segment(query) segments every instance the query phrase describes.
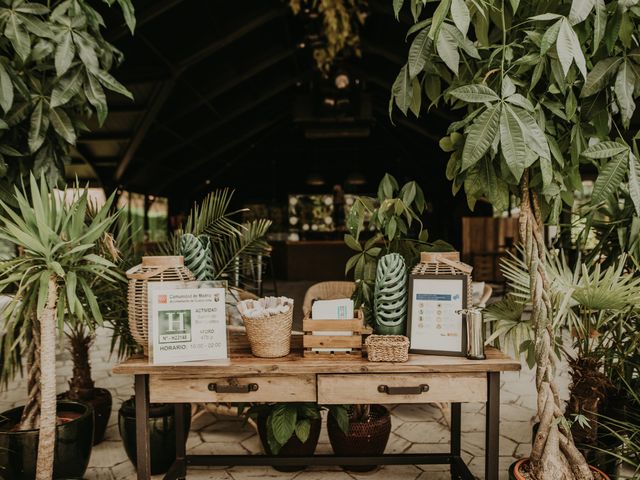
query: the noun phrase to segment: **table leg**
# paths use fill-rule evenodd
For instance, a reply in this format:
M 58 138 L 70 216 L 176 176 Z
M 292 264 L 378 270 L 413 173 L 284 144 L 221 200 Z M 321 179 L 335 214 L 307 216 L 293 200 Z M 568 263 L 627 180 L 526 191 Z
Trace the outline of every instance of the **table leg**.
M 486 434 L 485 457 L 485 480 L 498 480 L 499 474 L 499 432 L 500 410 L 500 372 L 489 372 L 487 375 L 487 392 L 486 415 Z
M 458 457 L 461 455 L 461 403 L 451 403 L 450 408 L 451 413 L 450 424 L 450 447 L 451 455 Z M 452 462 L 451 467 L 451 479 L 459 479 L 459 473 L 457 467 L 456 462 Z
M 135 396 L 136 418 L 136 432 L 137 480 L 150 480 L 150 457 L 149 434 L 148 418 L 149 412 L 149 400 L 148 379 L 148 375 L 135 375 Z
M 184 425 L 185 413 L 185 405 L 182 403 L 176 403 L 174 407 L 175 411 L 176 445 L 176 462 L 178 463 L 177 478 L 179 480 L 184 480 L 186 477 L 186 470 L 185 431 Z

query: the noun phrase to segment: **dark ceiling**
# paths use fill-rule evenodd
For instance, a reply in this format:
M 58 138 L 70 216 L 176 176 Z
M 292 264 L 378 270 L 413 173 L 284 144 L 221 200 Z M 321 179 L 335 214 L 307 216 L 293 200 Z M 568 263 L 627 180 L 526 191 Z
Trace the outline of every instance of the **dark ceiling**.
M 404 39 L 410 18 L 394 19 L 390 0 L 369 0 L 369 15 L 361 32 L 363 56 L 344 60 L 340 66 L 348 72 L 353 88 L 351 110 L 328 119 L 318 114 L 318 104 L 326 95 L 326 84 L 315 69 L 310 48 L 301 46 L 309 29 L 302 18 L 294 16 L 283 0 L 241 0 L 230 2 L 191 0 L 139 0 L 135 2 L 138 26 L 132 38 L 124 26 L 110 29 L 105 35 L 124 52 L 126 62 L 113 73 L 134 93 L 135 102 L 119 96 L 110 96 L 110 114 L 104 126 L 90 125 L 93 131 L 80 139 L 76 150 L 92 167 L 99 181 L 109 190 L 121 186 L 132 191 L 165 196 L 186 204 L 216 186 L 233 186 L 246 201 L 271 201 L 311 188 L 305 180 L 311 172 L 325 177 L 329 192 L 332 184 L 343 183 L 348 175 L 358 171 L 368 181 L 360 190 L 373 191 L 386 170 L 402 179 L 418 179 L 429 197 L 438 195 L 451 198 L 444 174 L 446 159 L 436 146 L 450 115 L 433 110 L 418 120 L 394 114 L 394 126 L 387 115 L 391 85 L 404 60 L 408 46 Z

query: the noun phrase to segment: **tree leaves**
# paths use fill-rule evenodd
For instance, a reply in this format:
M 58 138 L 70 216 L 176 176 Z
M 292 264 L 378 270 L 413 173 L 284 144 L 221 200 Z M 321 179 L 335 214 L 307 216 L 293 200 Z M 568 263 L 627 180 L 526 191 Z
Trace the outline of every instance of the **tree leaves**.
M 630 122 L 636 107 L 635 100 L 633 95 L 636 81 L 635 75 L 627 60 L 624 60 L 620 66 L 615 80 L 614 89 L 619 108 L 624 128 L 629 128 Z
M 66 112 L 60 108 L 50 108 L 50 116 L 51 124 L 57 133 L 68 143 L 75 146 L 76 140 L 76 134 L 70 119 Z
M 31 40 L 29 34 L 22 23 L 17 13 L 13 11 L 10 11 L 6 22 L 4 34 L 10 41 L 16 52 L 23 61 L 25 62 L 31 51 Z
M 6 114 L 10 110 L 13 104 L 14 94 L 13 84 L 7 72 L 5 67 L 0 60 L 0 105 Z
M 500 140 L 502 153 L 509 169 L 518 182 L 527 166 L 527 154 L 524 134 L 515 114 L 509 105 L 504 105 L 501 112 L 500 119 Z
M 471 19 L 469 9 L 466 4 L 464 0 L 452 0 L 451 7 L 451 15 L 455 25 L 462 34 L 463 36 L 467 35 Z
M 405 65 L 400 71 L 392 87 L 392 95 L 399 109 L 406 115 L 411 103 L 413 92 L 412 83 L 407 66 Z
M 571 6 L 569 17 L 569 20 L 572 25 L 583 22 L 587 18 L 591 11 L 595 7 L 596 0 L 573 0 Z
M 563 18 L 560 22 L 560 27 L 556 44 L 557 52 L 565 78 L 567 76 L 572 63 L 574 62 L 585 79 L 587 76 L 586 63 L 581 44 L 575 32 L 567 19 Z
M 82 69 L 79 67 L 74 69 L 67 74 L 58 82 L 53 90 L 50 101 L 51 107 L 57 107 L 66 104 L 69 100 L 77 95 L 81 91 L 82 87 L 83 73 Z
M 44 114 L 44 100 L 40 99 L 36 104 L 30 119 L 30 127 L 28 135 L 28 145 L 31 152 L 37 151 L 43 143 L 49 126 L 49 117 Z
M 631 152 L 629 152 L 629 193 L 635 208 L 636 214 L 638 216 L 640 216 L 640 162 L 636 156 Z
M 444 28 L 438 36 L 436 42 L 438 54 L 450 70 L 457 76 L 458 73 L 460 58 L 458 50 L 458 43 L 456 39 L 448 29 Z
M 488 151 L 497 135 L 499 130 L 501 106 L 500 104 L 494 104 L 483 112 L 473 123 L 469 128 L 467 132 L 467 137 L 464 145 L 461 170 L 466 170 L 472 166 Z
M 110 90 L 120 94 L 132 100 L 133 100 L 133 96 L 131 92 L 119 82 L 111 75 L 107 72 L 103 70 L 99 70 L 94 73 L 104 87 Z
M 496 93 L 490 88 L 484 85 L 478 84 L 472 84 L 460 87 L 450 92 L 452 96 L 468 103 L 484 103 L 497 101 L 500 99 Z
M 592 197 L 593 204 L 597 205 L 606 201 L 613 195 L 623 181 L 627 170 L 629 154 L 625 152 L 614 156 L 600 171 L 594 186 Z
M 580 94 L 581 97 L 587 97 L 593 95 L 603 89 L 607 83 L 612 77 L 618 68 L 619 64 L 623 61 L 621 58 L 612 57 L 608 57 L 599 61 L 588 74 Z
M 70 67 L 75 55 L 75 45 L 74 45 L 71 32 L 67 31 L 62 36 L 61 40 L 56 49 L 55 56 L 55 62 L 56 74 L 60 77 L 65 74 Z
M 409 51 L 407 64 L 409 68 L 409 74 L 412 78 L 422 71 L 426 63 L 430 49 L 431 50 L 433 42 L 429 37 L 429 28 L 425 28 L 416 35 L 413 41 Z
M 611 158 L 629 150 L 628 146 L 618 142 L 612 141 L 604 141 L 595 144 L 582 152 L 582 155 L 587 158 L 594 159 L 602 159 Z

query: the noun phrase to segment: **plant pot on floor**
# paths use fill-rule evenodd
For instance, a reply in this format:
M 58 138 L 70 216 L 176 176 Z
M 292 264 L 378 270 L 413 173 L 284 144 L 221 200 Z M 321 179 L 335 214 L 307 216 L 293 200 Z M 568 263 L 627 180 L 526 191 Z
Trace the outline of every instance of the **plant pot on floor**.
M 56 428 L 56 437 L 54 457 L 54 471 L 53 478 L 61 478 L 78 480 L 82 479 L 89 462 L 92 447 L 94 419 L 91 406 L 83 403 L 64 401 L 58 401 L 57 406 L 58 418 L 62 420 Z M 22 413 L 24 407 L 18 407 L 0 414 L 0 480 L 34 480 L 35 476 L 39 430 L 12 430 L 20 421 Z
M 94 430 L 93 445 L 96 445 L 103 441 L 110 416 L 112 408 L 112 396 L 109 390 L 97 387 L 80 393 L 80 402 L 87 403 L 92 406 L 94 413 Z M 68 391 L 58 396 L 60 400 L 68 400 L 70 392 Z
M 509 468 L 509 480 L 530 480 L 530 477 L 525 473 L 529 460 L 528 458 L 523 458 L 511 464 Z M 609 480 L 610 477 L 598 469 L 592 466 L 589 466 L 593 473 L 600 475 L 599 479 L 596 474 L 594 480 Z
M 313 455 L 317 446 L 322 425 L 322 418 L 311 419 L 311 423 L 310 432 L 307 441 L 303 443 L 294 435 L 282 446 L 277 456 L 305 457 Z M 258 432 L 264 451 L 269 455 L 273 455 L 267 440 L 267 421 L 268 415 L 259 415 L 257 419 Z M 273 466 L 276 470 L 284 472 L 291 472 L 303 470 L 305 466 Z
M 166 473 L 174 462 L 176 445 L 175 410 L 173 404 L 151 404 L 149 410 L 149 438 L 152 475 Z M 133 465 L 137 466 L 135 402 L 135 396 L 123 402 L 118 412 L 119 420 L 119 430 L 126 453 Z M 191 421 L 191 413 L 190 404 L 184 404 L 185 409 L 184 424 L 185 432 L 189 432 Z M 185 444 L 188 435 L 185 433 Z
M 391 432 L 391 419 L 389 410 L 381 405 L 371 405 L 369 421 L 356 421 L 353 417 L 353 409 L 349 413 L 349 431 L 346 435 L 339 427 L 337 422 L 332 415 L 328 415 L 327 426 L 330 442 L 335 453 L 341 456 L 378 456 L 383 454 Z M 374 470 L 378 465 L 365 465 L 361 466 L 343 466 L 346 470 L 362 472 Z

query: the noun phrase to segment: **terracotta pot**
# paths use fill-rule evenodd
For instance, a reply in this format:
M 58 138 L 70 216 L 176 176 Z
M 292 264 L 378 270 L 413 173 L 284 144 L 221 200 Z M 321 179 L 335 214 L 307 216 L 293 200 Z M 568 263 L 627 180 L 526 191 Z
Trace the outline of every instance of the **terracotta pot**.
M 520 475 L 520 470 L 521 466 L 529 461 L 529 458 L 524 458 L 515 462 L 510 466 L 509 471 L 509 480 L 528 480 L 521 473 Z M 608 476 L 600 470 L 590 465 L 589 467 L 592 471 L 601 475 L 603 479 L 609 480 L 610 477 Z
M 65 420 L 56 427 L 56 437 L 54 455 L 54 466 L 53 479 L 82 479 L 89 463 L 92 446 L 93 432 L 93 414 L 91 406 L 87 404 L 60 400 L 57 404 L 58 417 Z M 39 430 L 28 430 L 14 431 L 10 429 L 20 421 L 23 407 L 18 407 L 0 414 L 0 480 L 35 480 L 35 475 Z
M 112 396 L 109 390 L 97 387 L 82 393 L 81 402 L 89 404 L 93 407 L 94 415 L 94 434 L 93 445 L 96 445 L 103 441 L 106 430 L 112 409 Z M 69 392 L 67 391 L 57 397 L 61 400 L 67 400 L 69 397 Z
M 311 419 L 311 425 L 309 437 L 305 443 L 301 442 L 295 434 L 282 446 L 280 451 L 276 456 L 306 457 L 314 454 L 318 442 L 322 424 L 322 418 Z M 267 439 L 267 415 L 259 415 L 257 420 L 258 432 L 264 451 L 269 455 L 273 455 L 269 446 Z M 286 472 L 291 472 L 303 470 L 305 466 L 274 466 L 275 470 Z
M 330 442 L 335 453 L 341 456 L 378 456 L 383 454 L 391 432 L 391 419 L 389 410 L 381 405 L 371 405 L 370 410 L 371 419 L 367 422 L 354 421 L 350 412 L 349 432 L 345 434 L 339 427 L 332 415 L 328 415 L 327 426 Z M 378 465 L 364 465 L 360 466 L 342 466 L 346 470 L 364 472 L 374 470 Z

